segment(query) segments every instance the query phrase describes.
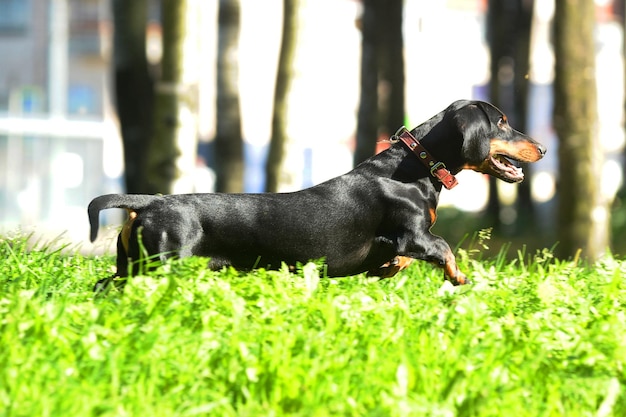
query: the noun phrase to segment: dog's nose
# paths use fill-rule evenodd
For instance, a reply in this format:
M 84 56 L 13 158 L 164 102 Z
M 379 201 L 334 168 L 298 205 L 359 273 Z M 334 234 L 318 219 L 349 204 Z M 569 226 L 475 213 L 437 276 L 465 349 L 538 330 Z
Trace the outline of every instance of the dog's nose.
M 547 150 L 545 146 L 541 144 L 538 144 L 537 147 L 538 152 L 540 153 L 541 157 L 545 156 Z

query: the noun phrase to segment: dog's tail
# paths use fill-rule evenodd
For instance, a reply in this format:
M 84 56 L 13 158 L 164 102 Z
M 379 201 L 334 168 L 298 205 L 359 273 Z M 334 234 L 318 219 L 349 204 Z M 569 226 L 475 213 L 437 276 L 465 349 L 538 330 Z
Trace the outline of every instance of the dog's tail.
M 90 239 L 93 243 L 97 237 L 99 226 L 99 212 L 102 210 L 112 208 L 124 208 L 130 211 L 134 211 L 142 209 L 154 201 L 162 197 L 158 196 L 138 194 L 108 194 L 94 198 L 90 203 L 88 207 L 88 214 L 90 225 Z

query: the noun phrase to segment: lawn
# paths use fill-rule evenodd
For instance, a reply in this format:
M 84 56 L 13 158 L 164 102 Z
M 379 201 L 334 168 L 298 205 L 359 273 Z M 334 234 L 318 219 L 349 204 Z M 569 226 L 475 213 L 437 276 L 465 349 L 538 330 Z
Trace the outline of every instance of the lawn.
M 315 264 L 307 264 L 298 272 L 258 270 L 247 274 L 228 269 L 216 273 L 205 269 L 206 260 L 195 258 L 172 262 L 154 273 L 130 280 L 123 294 L 115 291 L 95 299 L 91 290 L 94 281 L 110 274 L 114 258 L 64 254 L 52 246 L 29 250 L 24 238 L 0 238 L 0 415 L 5 416 L 467 416 L 626 416 L 626 305 L 625 262 L 611 257 L 593 265 L 555 260 L 548 250 L 482 259 L 480 247 L 458 251 L 459 264 L 475 283 L 457 288 L 442 283 L 442 271 L 420 262 L 393 278 L 376 282 L 363 276 L 335 279 L 319 279 Z

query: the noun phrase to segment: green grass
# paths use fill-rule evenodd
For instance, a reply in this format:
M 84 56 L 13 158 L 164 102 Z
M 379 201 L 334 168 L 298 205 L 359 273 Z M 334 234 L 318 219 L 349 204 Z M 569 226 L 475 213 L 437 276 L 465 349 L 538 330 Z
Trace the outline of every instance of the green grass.
M 626 263 L 611 258 L 590 267 L 554 260 L 548 250 L 507 260 L 503 255 L 481 261 L 478 250 L 460 251 L 459 262 L 475 284 L 455 289 L 442 284 L 442 272 L 422 262 L 393 278 L 376 282 L 362 277 L 318 280 L 312 263 L 298 273 L 259 270 L 245 275 L 229 269 L 217 273 L 204 269 L 205 259 L 174 261 L 151 275 L 131 279 L 123 294 L 115 291 L 95 299 L 90 289 L 96 280 L 110 274 L 114 258 L 65 255 L 51 247 L 29 250 L 23 238 L 0 239 L 0 416 L 359 416 L 626 416 L 626 286 L 624 282 Z

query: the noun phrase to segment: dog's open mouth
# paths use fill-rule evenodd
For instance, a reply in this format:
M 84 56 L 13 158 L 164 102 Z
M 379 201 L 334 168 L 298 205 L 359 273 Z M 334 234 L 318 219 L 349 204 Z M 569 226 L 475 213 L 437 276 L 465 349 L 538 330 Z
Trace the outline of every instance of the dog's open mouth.
M 513 158 L 505 156 L 501 154 L 495 154 L 489 157 L 488 162 L 489 167 L 493 175 L 507 182 L 517 183 L 523 181 L 524 175 L 522 168 L 517 166 L 510 160 L 508 158 L 514 160 Z

